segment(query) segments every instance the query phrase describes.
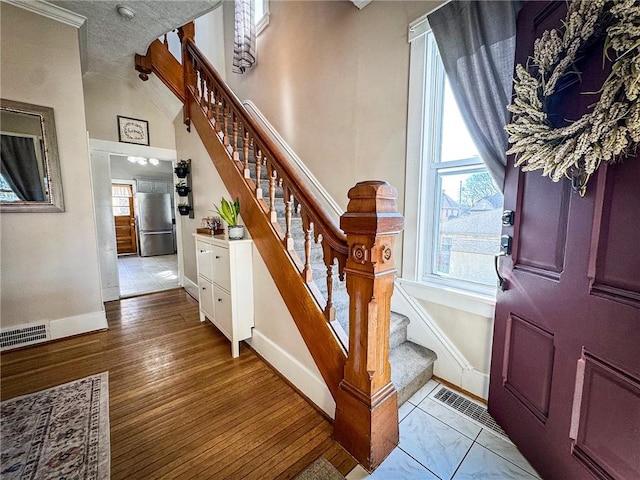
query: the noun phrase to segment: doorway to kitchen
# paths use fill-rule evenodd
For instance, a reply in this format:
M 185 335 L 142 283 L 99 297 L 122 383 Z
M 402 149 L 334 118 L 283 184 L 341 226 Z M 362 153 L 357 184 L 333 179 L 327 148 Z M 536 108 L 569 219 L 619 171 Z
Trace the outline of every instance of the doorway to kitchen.
M 139 156 L 111 154 L 110 160 L 112 204 L 115 234 L 120 297 L 126 297 L 179 287 L 179 281 L 176 248 L 172 166 L 172 162 Z

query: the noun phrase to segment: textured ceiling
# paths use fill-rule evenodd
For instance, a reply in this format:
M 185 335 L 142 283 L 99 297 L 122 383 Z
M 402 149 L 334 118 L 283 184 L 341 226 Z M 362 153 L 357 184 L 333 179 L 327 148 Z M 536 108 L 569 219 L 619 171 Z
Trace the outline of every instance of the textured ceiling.
M 104 0 L 49 0 L 49 2 L 88 18 L 85 24 L 87 71 L 119 76 L 127 75 L 129 69 L 133 69 L 134 53 L 145 54 L 150 42 L 167 32 L 193 20 L 212 10 L 221 3 L 220 0 L 122 0 L 116 1 Z M 116 10 L 117 5 L 127 6 L 136 13 L 131 21 L 121 17 Z

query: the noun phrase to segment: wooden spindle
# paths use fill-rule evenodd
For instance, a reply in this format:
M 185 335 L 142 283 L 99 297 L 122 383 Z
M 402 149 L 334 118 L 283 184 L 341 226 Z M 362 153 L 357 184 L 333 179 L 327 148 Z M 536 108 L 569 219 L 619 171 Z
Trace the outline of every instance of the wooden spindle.
M 307 284 L 313 281 L 311 262 L 311 245 L 313 238 L 313 222 L 311 222 L 304 208 L 301 212 L 302 222 L 302 226 L 304 233 L 304 266 L 301 274 L 303 279 Z
M 285 186 L 284 190 L 285 210 L 285 234 L 284 245 L 286 249 L 290 251 L 294 249 L 294 242 L 292 237 L 291 228 L 292 211 L 293 197 L 289 188 Z
M 163 37 L 163 42 L 164 46 L 168 49 L 168 33 L 165 33 Z
M 224 117 L 223 124 L 224 135 L 223 138 L 223 144 L 225 147 L 229 146 L 230 142 L 229 135 L 229 117 L 230 113 L 228 105 L 226 105 L 226 101 L 223 105 L 223 119 Z
M 220 92 L 217 88 L 215 94 L 216 92 L 215 101 L 216 101 L 215 108 L 215 129 L 217 133 L 221 132 L 222 128 L 220 120 L 220 105 L 221 101 L 220 96 Z
M 333 271 L 334 255 L 333 250 L 328 243 L 323 241 L 322 245 L 323 249 L 324 262 L 327 269 L 327 275 L 326 279 L 327 287 L 327 301 L 324 312 L 328 322 L 334 321 L 336 316 L 335 309 L 333 302 Z
M 277 175 L 277 171 L 274 169 L 272 164 L 269 164 L 268 168 L 269 176 L 269 193 L 270 207 L 269 214 L 271 223 L 277 223 L 277 214 L 275 208 L 275 195 Z
M 263 193 L 261 181 L 261 172 L 263 160 L 262 152 L 254 142 L 255 161 L 256 179 L 256 189 L 255 194 L 257 199 L 263 199 Z
M 395 237 L 403 228 L 404 220 L 396 206 L 397 190 L 385 182 L 370 181 L 359 183 L 348 192 L 349 202 L 347 211 L 341 218 L 340 226 L 347 235 L 348 258 L 345 270 L 347 274 L 346 280 L 349 297 L 349 353 L 344 369 L 344 377 L 340 384 L 341 394 L 336 396 L 336 411 L 334 425 L 334 438 L 369 471 L 375 469 L 399 443 L 397 393 L 392 383 L 389 354 L 390 305 L 396 268 L 394 263 L 393 246 Z
M 249 157 L 249 153 L 250 141 L 249 132 L 245 126 L 243 126 L 243 134 L 244 132 L 243 141 L 243 152 L 244 174 L 244 178 L 250 178 Z
M 237 116 L 234 112 L 233 114 L 232 121 L 232 157 L 234 161 L 239 161 L 238 142 L 238 138 L 239 124 Z
M 199 80 L 198 85 L 199 83 L 199 97 L 198 101 L 201 106 L 205 105 L 204 104 L 203 100 L 204 94 L 204 76 L 202 70 L 198 69 L 197 73 L 198 73 Z
M 210 121 L 213 117 L 213 113 L 212 109 L 213 103 L 213 93 L 212 88 L 209 88 L 208 91 L 207 112 L 207 117 Z

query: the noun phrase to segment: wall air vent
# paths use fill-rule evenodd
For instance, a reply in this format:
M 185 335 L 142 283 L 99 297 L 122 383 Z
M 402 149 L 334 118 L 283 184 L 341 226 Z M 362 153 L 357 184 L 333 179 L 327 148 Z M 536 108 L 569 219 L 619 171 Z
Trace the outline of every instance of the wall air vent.
M 7 330 L 0 333 L 0 348 L 2 350 L 40 342 L 48 339 L 49 336 L 45 324 L 41 324 L 22 328 Z

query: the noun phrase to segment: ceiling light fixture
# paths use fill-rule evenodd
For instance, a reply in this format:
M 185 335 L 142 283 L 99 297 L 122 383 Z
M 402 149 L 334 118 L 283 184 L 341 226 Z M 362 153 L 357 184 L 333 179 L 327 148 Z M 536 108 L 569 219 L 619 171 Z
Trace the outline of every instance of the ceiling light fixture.
M 128 155 L 127 159 L 129 162 L 136 163 L 143 166 L 147 164 L 147 160 L 145 157 L 129 156 Z M 155 165 L 152 161 L 151 163 Z
M 117 5 L 116 8 L 117 13 L 122 17 L 128 20 L 132 20 L 135 16 L 135 12 L 130 8 L 126 6 L 121 5 Z
M 159 160 L 154 158 L 150 158 L 149 161 L 150 164 L 154 166 L 158 166 L 159 164 Z

